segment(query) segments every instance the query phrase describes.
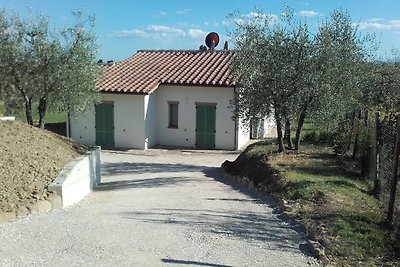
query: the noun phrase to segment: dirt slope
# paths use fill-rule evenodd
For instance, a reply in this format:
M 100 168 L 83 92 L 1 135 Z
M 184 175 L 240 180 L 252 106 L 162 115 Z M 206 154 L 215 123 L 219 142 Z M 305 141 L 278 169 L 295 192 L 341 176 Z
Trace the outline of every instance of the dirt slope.
M 85 151 L 85 147 L 72 142 L 70 140 L 47 131 L 33 127 L 21 122 L 4 122 L 0 121 L 0 211 L 15 211 L 20 207 L 34 202 L 39 199 L 45 199 L 48 193 L 47 188 L 48 184 L 56 177 L 66 163 L 77 157 Z

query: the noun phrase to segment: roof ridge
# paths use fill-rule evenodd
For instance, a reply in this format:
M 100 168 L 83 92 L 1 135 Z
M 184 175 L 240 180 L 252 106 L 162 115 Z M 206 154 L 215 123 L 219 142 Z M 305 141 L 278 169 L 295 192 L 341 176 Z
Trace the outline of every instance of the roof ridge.
M 153 49 L 155 50 L 149 49 L 141 49 L 136 51 L 138 52 L 136 53 L 143 52 L 173 52 L 180 53 L 178 52 L 195 53 L 212 53 L 216 52 L 221 53 L 233 53 L 236 51 L 232 50 L 208 50 L 204 51 L 200 50 L 190 49 L 184 50 L 186 49 Z

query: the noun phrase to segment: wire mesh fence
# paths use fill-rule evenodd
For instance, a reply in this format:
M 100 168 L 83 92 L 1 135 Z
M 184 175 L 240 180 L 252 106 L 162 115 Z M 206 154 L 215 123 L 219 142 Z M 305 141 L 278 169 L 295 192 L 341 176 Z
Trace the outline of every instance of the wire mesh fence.
M 379 126 L 379 134 L 378 153 L 379 157 L 378 166 L 378 178 L 380 182 L 380 196 L 382 199 L 386 210 L 388 211 L 390 207 L 389 208 L 390 199 L 392 192 L 395 192 L 394 199 L 394 221 L 399 221 L 400 194 L 399 190 L 392 190 L 394 185 L 398 188 L 398 183 L 394 181 L 395 177 L 394 168 L 399 167 L 395 165 L 395 157 L 396 135 L 397 133 L 395 125 L 381 123 Z
M 352 139 L 353 147 L 353 157 L 360 159 L 361 172 L 362 176 L 367 177 L 374 181 L 374 186 L 372 192 L 381 199 L 387 216 L 385 218 L 390 224 L 400 225 L 400 186 L 398 181 L 398 175 L 400 171 L 399 164 L 399 147 L 396 151 L 396 147 L 400 145 L 396 137 L 400 135 L 400 116 L 397 123 L 394 117 L 387 117 L 381 121 L 379 112 L 373 116 L 366 113 L 364 117 L 360 115 L 354 117 L 353 126 L 355 129 Z

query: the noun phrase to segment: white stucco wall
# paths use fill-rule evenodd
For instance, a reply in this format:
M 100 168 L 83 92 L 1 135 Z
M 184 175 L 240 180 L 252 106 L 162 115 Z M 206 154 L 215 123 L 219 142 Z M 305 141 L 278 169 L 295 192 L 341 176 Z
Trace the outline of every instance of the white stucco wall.
M 155 93 L 150 95 L 146 95 L 144 98 L 145 122 L 145 143 L 146 149 L 151 147 L 157 144 L 157 109 L 156 105 L 157 105 L 156 97 Z
M 114 102 L 114 137 L 115 147 L 120 148 L 130 148 L 145 149 L 145 95 L 113 94 L 102 94 L 102 101 L 109 102 Z M 71 120 L 71 137 L 73 139 L 86 144 L 95 144 L 95 109 L 92 107 L 84 113 L 79 115 Z
M 91 145 L 95 145 L 96 132 L 95 131 L 95 110 L 93 105 L 83 113 L 77 114 L 73 114 L 71 117 L 70 128 L 71 134 L 71 138 L 76 141 L 84 144 Z
M 230 108 L 230 101 L 233 97 L 233 88 L 225 87 L 210 87 L 188 86 L 178 86 L 162 85 L 152 94 L 156 104 L 155 108 L 157 116 L 156 143 L 162 145 L 189 147 L 195 147 L 196 109 L 196 103 L 200 102 L 207 103 L 216 103 L 216 149 L 220 149 L 235 150 L 235 122 L 232 118 L 233 114 Z M 178 112 L 178 128 L 168 128 L 168 101 L 179 101 Z
M 250 136 L 249 127 L 245 122 L 243 119 L 239 119 L 238 122 L 238 126 L 237 141 L 237 145 L 236 149 L 238 150 L 242 148 L 250 139 Z
M 171 86 L 161 85 L 155 92 L 149 95 L 107 94 L 102 94 L 102 102 L 114 102 L 114 134 L 115 148 L 127 148 L 146 149 L 158 144 L 162 145 L 184 147 L 195 147 L 196 109 L 196 103 L 216 103 L 216 149 L 224 149 L 231 150 L 240 149 L 250 139 L 248 130 L 241 121 L 235 126 L 230 102 L 233 97 L 233 88 L 223 87 Z M 71 137 L 75 140 L 87 144 L 95 145 L 95 111 L 94 106 L 84 113 L 71 120 Z M 168 101 L 179 102 L 178 115 L 178 128 L 168 128 L 169 118 Z M 235 127 L 239 130 L 235 134 Z
M 273 131 L 276 125 L 276 122 L 273 116 L 272 115 L 268 117 L 266 117 L 264 118 L 263 131 L 263 138 L 268 137 L 266 136 L 271 136 L 271 131 Z

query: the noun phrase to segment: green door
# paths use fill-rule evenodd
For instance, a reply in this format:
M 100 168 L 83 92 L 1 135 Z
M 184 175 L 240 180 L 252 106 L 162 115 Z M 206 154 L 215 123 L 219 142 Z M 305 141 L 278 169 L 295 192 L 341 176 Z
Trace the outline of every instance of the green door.
M 100 146 L 110 147 L 114 147 L 114 107 L 113 103 L 102 103 L 98 105 L 97 104 L 95 110 L 96 144 Z
M 216 106 L 212 105 L 197 105 L 196 108 L 196 148 L 207 149 L 214 149 L 215 147 L 216 120 Z

